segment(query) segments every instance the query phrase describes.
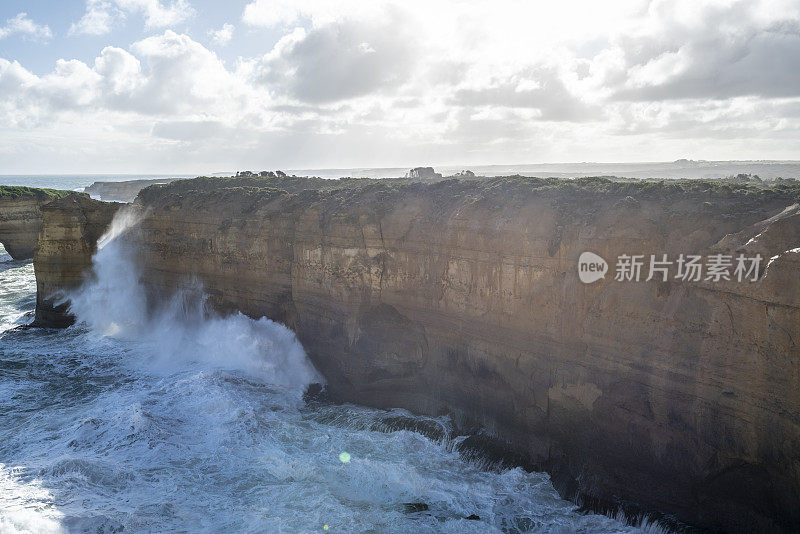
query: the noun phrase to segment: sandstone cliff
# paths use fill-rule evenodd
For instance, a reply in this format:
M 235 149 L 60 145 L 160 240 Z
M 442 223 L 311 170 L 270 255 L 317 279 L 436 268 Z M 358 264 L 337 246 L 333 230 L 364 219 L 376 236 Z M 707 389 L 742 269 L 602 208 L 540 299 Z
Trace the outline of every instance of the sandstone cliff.
M 80 285 L 91 266 L 92 256 L 96 251 L 97 241 L 107 228 L 121 204 L 103 202 L 94 200 L 83 194 L 72 194 L 41 206 L 42 220 L 42 228 L 34 260 L 34 266 L 37 285 L 37 300 L 34 325 L 52 327 L 61 327 L 70 326 L 75 319 L 66 313 L 66 304 L 61 302 L 64 298 L 65 292 Z
M 327 382 L 333 399 L 381 407 L 404 407 L 423 414 L 451 414 L 462 428 L 481 428 L 536 466 L 551 471 L 558 488 L 569 496 L 639 504 L 709 528 L 741 532 L 800 529 L 800 302 L 800 219 L 797 190 L 721 186 L 704 182 L 623 184 L 602 180 L 563 181 L 511 178 L 467 182 L 452 180 L 427 185 L 363 181 L 320 192 L 312 182 L 296 183 L 292 193 L 237 182 L 189 181 L 143 190 L 136 203 L 147 211 L 138 234 L 141 267 L 154 299 L 170 293 L 193 277 L 200 279 L 216 308 L 278 319 L 293 328 Z M 770 264 L 755 282 L 614 281 L 613 262 L 620 255 L 724 253 L 762 254 Z M 80 250 L 80 260 L 60 268 L 44 237 L 37 261 L 49 261 L 47 291 L 75 280 L 89 250 Z M 578 280 L 577 259 L 583 251 L 593 251 L 613 264 L 606 278 L 586 286 Z M 46 235 L 49 214 L 58 222 L 58 208 L 45 210 Z
M 12 258 L 19 260 L 33 258 L 42 224 L 41 206 L 55 198 L 68 194 L 68 192 L 11 186 L 0 186 L 0 241 Z

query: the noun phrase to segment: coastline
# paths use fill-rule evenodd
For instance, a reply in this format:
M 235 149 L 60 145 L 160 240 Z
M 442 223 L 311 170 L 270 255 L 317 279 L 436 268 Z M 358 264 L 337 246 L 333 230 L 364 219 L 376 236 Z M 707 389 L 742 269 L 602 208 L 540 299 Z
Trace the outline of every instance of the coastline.
M 384 408 L 403 407 L 427 415 L 451 414 L 459 427 L 485 430 L 538 468 L 550 471 L 561 491 L 599 502 L 638 502 L 646 509 L 670 512 L 694 525 L 743 531 L 792 524 L 797 519 L 768 512 L 769 502 L 790 502 L 798 480 L 782 467 L 792 454 L 796 425 L 786 415 L 796 410 L 791 381 L 770 353 L 795 354 L 785 330 L 798 318 L 798 296 L 785 280 L 794 271 L 794 256 L 783 251 L 797 227 L 797 215 L 783 209 L 797 200 L 791 194 L 744 188 L 739 190 L 703 184 L 618 184 L 598 179 L 564 183 L 517 178 L 482 182 L 452 180 L 428 184 L 355 183 L 325 191 L 302 189 L 310 183 L 297 178 L 295 194 L 237 179 L 187 181 L 143 190 L 135 205 L 147 213 L 132 236 L 151 300 L 166 297 L 193 275 L 202 283 L 210 305 L 221 313 L 240 311 L 253 318 L 266 316 L 292 328 L 327 381 L 331 399 Z M 779 258 L 756 285 L 659 283 L 623 284 L 607 280 L 589 287 L 577 281 L 577 254 L 588 247 L 608 259 L 632 247 L 669 251 L 757 250 Z M 45 239 L 36 267 L 57 272 L 61 263 Z M 53 227 L 70 227 L 70 209 L 52 209 Z M 770 310 L 768 322 L 750 322 L 765 305 Z M 761 421 L 756 433 L 741 421 Z M 749 487 L 746 497 L 736 493 L 736 487 Z

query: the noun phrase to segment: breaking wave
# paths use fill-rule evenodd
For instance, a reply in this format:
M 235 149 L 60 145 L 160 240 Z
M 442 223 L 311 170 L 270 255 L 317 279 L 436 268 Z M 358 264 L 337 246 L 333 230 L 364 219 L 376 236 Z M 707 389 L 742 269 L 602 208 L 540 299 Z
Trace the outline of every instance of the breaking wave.
M 635 527 L 602 515 L 580 513 L 576 505 L 560 498 L 546 474 L 527 472 L 519 468 L 487 470 L 481 462 L 466 460 L 458 451 L 449 419 L 415 416 L 403 410 L 376 410 L 352 405 L 304 404 L 301 397 L 304 384 L 320 379 L 293 333 L 279 323 L 237 315 L 223 317 L 207 311 L 200 286 L 179 293 L 160 306 L 147 305 L 132 234 L 137 226 L 135 212 L 121 213 L 99 246 L 91 276 L 70 298 L 79 323 L 65 330 L 0 329 L 0 532 L 253 532 L 286 533 L 350 532 L 481 533 L 597 533 L 662 532 L 658 526 L 645 522 Z M 13 323 L 33 310 L 35 291 L 31 263 L 5 264 L 0 303 L 0 325 Z
M 297 388 L 322 380 L 308 359 L 302 347 L 291 330 L 266 318 L 254 320 L 239 313 L 223 317 L 209 310 L 202 287 L 196 283 L 179 291 L 164 303 L 149 307 L 137 263 L 135 241 L 127 238 L 134 232 L 140 215 L 134 208 L 124 208 L 117 213 L 108 231 L 98 240 L 98 250 L 93 259 L 92 273 L 86 282 L 70 296 L 70 311 L 75 314 L 79 323 L 97 335 L 135 342 L 146 349 L 146 362 L 139 363 L 168 369 L 189 365 L 194 368 L 238 370 L 252 374 L 274 385 Z

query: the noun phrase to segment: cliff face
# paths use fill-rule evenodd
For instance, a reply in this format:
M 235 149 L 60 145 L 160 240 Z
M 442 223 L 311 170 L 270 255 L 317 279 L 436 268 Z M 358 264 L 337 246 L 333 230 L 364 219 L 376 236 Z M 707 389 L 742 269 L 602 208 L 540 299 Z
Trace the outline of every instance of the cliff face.
M 107 228 L 121 204 L 107 203 L 94 200 L 85 195 L 74 194 L 51 202 L 41 207 L 42 221 L 42 228 L 34 260 L 34 266 L 37 285 L 37 300 L 34 325 L 50 327 L 63 327 L 71 325 L 75 320 L 66 312 L 66 304 L 58 304 L 64 297 L 65 292 L 80 285 L 91 266 L 92 256 L 96 250 L 97 241 Z
M 0 186 L 0 242 L 14 259 L 21 260 L 33 258 L 37 245 L 38 237 L 42 227 L 42 216 L 41 209 L 43 205 L 57 198 L 63 197 L 71 192 L 47 189 L 43 189 L 20 186 Z
M 0 197 L 0 241 L 12 258 L 19 260 L 33 258 L 42 220 L 40 209 L 42 202 L 33 197 L 14 198 L 8 197 Z
M 564 494 L 639 503 L 709 528 L 743 532 L 800 529 L 800 283 L 800 215 L 788 192 L 717 191 L 700 186 L 574 186 L 515 179 L 398 186 L 375 184 L 337 190 L 289 193 L 259 189 L 192 190 L 190 185 L 144 190 L 138 201 L 146 211 L 139 234 L 141 267 L 154 299 L 170 293 L 196 275 L 216 308 L 277 319 L 294 329 L 337 400 L 382 407 L 404 407 L 423 414 L 450 414 L 464 428 L 481 428 L 550 473 Z M 713 254 L 721 252 L 773 258 L 758 282 L 687 282 L 674 279 L 675 265 L 668 281 L 642 281 L 614 281 L 614 264 L 620 255 Z M 89 255 L 61 270 L 44 238 L 37 259 L 50 262 L 46 289 L 74 281 Z M 577 258 L 586 250 L 607 259 L 611 272 L 593 284 L 580 283 Z M 63 219 L 52 209 L 54 224 Z

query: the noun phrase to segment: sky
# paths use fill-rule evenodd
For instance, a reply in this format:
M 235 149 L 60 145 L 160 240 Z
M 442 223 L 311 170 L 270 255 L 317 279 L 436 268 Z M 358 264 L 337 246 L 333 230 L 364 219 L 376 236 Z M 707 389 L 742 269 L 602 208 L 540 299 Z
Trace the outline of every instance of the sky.
M 715 160 L 800 159 L 800 0 L 614 0 L 493 0 L 489 1 L 347 0 L 3 0 L 0 4 L 0 174 L 67 173 L 205 173 L 245 169 L 385 167 L 580 162 L 670 161 L 681 158 Z

